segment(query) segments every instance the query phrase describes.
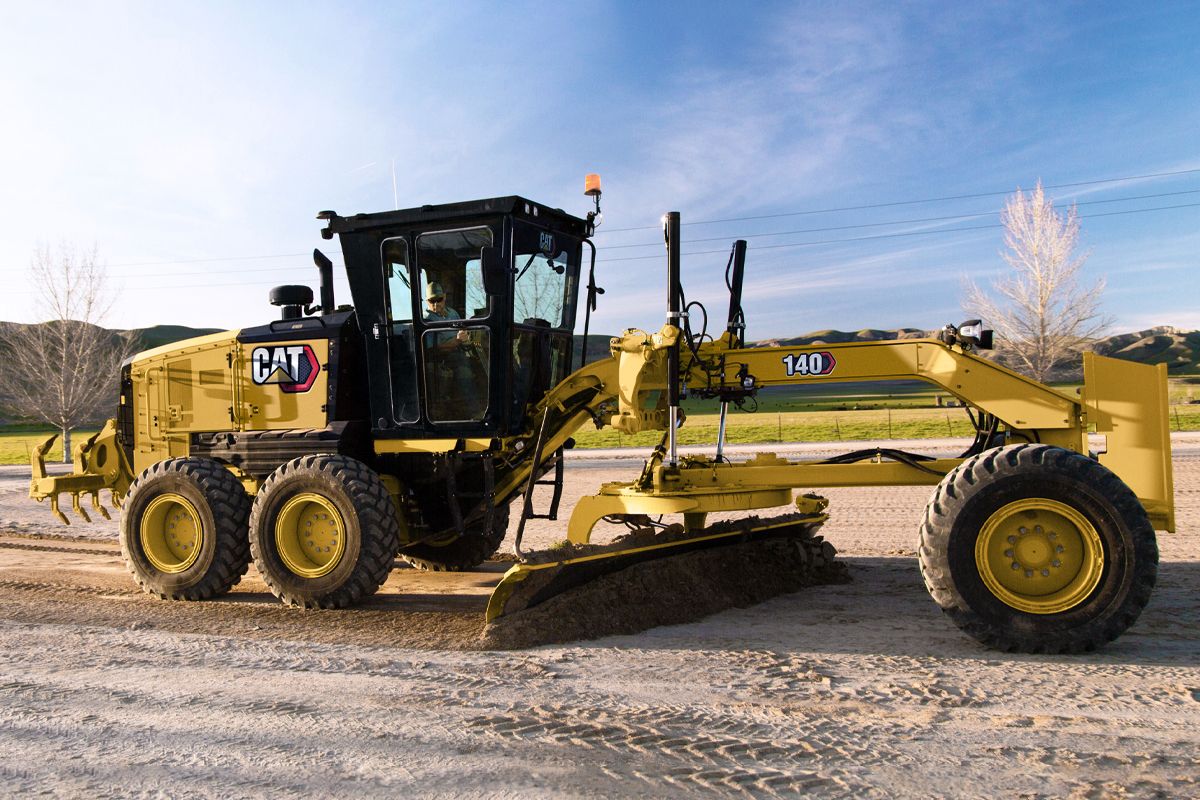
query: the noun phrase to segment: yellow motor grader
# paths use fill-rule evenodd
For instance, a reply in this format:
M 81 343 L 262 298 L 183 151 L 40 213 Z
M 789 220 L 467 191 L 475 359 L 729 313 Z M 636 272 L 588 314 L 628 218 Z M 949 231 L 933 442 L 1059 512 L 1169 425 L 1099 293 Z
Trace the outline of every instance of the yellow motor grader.
M 51 438 L 34 455 L 30 497 L 48 501 L 62 521 L 61 492 L 84 518 L 83 496 L 97 509 L 102 488 L 121 509 L 122 557 L 142 589 L 169 600 L 204 600 L 230 591 L 252 563 L 273 592 L 287 604 L 322 608 L 351 606 L 383 585 L 398 556 L 423 569 L 462 571 L 494 554 L 509 529 L 509 506 L 517 500 L 516 549 L 520 559 L 492 592 L 488 620 L 533 607 L 578 584 L 642 561 L 735 543 L 788 539 L 811 549 L 828 503 L 802 487 L 927 484 L 935 487 L 920 528 L 920 566 L 931 595 L 962 629 L 986 645 L 1004 650 L 1074 652 L 1100 647 L 1129 628 L 1149 599 L 1158 567 L 1155 530 L 1174 530 L 1165 369 L 1085 355 L 1085 386 L 1075 395 L 1052 389 L 977 355 L 991 337 L 975 320 L 924 339 L 788 347 L 746 347 L 741 300 L 746 242 L 734 242 L 726 275 L 730 298 L 727 328 L 719 337 L 693 334 L 680 282 L 680 215 L 663 218 L 668 271 L 666 324 L 656 332 L 629 330 L 611 340 L 610 356 L 573 368 L 573 338 L 582 276 L 586 321 L 596 303 L 594 230 L 599 210 L 599 179 L 589 175 L 586 191 L 597 207 L 583 218 L 516 196 L 343 217 L 322 211 L 323 238 L 339 237 L 354 305 L 335 305 L 331 261 L 316 250 L 321 302 L 307 286 L 280 286 L 269 294 L 281 317 L 261 326 L 201 337 L 141 353 L 122 365 L 118 415 L 75 450 L 72 474 L 47 476 L 42 460 Z M 917 379 L 961 400 L 978 434 L 959 458 L 935 458 L 880 447 L 814 462 L 789 461 L 768 453 L 733 462 L 724 449 L 726 413 L 767 386 Z M 526 519 L 557 516 L 563 478 L 563 451 L 584 425 L 665 433 L 635 481 L 606 485 L 576 504 L 567 527 L 568 547 L 527 555 L 520 546 Z M 714 455 L 680 457 L 675 442 L 687 394 L 720 401 L 721 423 Z M 653 525 L 666 516 L 682 521 L 661 534 L 602 546 L 587 544 L 599 520 Z M 782 517 L 706 525 L 708 514 L 789 507 Z M 533 490 L 543 484 L 552 490 L 547 513 L 533 512 Z M 1089 431 L 1103 436 L 1099 453 L 1089 451 Z

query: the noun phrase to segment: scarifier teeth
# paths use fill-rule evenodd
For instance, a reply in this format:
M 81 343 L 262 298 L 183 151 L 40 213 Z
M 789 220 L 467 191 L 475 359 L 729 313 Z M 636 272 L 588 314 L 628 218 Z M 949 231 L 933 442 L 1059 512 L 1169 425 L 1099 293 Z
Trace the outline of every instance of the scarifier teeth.
M 70 525 L 70 521 L 67 517 L 61 510 L 59 504 L 59 496 L 57 494 L 50 496 L 50 504 L 51 512 L 65 525 Z
M 107 509 L 101 505 L 98 491 L 90 493 L 92 507 L 107 520 L 111 520 L 111 517 Z
M 83 508 L 80 501 L 80 494 L 77 492 L 72 492 L 72 510 L 86 522 L 92 522 L 91 518 Z

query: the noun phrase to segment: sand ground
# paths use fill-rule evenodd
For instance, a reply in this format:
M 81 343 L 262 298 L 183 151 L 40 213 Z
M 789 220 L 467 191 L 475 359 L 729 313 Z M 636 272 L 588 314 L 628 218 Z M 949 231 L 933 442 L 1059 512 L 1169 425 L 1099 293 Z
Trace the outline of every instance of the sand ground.
M 499 653 L 475 650 L 487 593 L 505 564 L 454 577 L 397 569 L 378 596 L 354 610 L 306 612 L 280 606 L 253 572 L 226 599 L 198 604 L 160 602 L 136 591 L 120 560 L 114 521 L 63 527 L 25 498 L 28 470 L 0 467 L 0 794 L 82 797 L 499 796 L 681 796 L 734 793 L 847 797 L 1185 797 L 1200 792 L 1200 438 L 1176 436 L 1174 461 L 1179 533 L 1159 535 L 1162 562 L 1156 594 L 1135 627 L 1100 653 L 1081 656 L 1008 655 L 984 650 L 944 619 L 923 588 L 915 558 L 916 529 L 929 488 L 829 489 L 833 517 L 824 530 L 850 568 L 853 584 L 813 588 L 688 624 L 578 644 Z M 564 507 L 602 481 L 627 479 L 636 467 L 610 453 L 573 457 Z M 563 523 L 536 523 L 525 538 L 535 548 L 562 537 Z

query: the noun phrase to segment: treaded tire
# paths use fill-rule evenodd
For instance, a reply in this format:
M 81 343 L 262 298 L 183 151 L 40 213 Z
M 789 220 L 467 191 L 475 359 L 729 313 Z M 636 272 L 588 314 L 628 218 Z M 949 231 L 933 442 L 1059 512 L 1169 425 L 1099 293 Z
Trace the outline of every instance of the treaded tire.
M 144 591 L 168 600 L 204 600 L 224 594 L 239 582 L 249 566 L 248 519 L 252 502 L 240 482 L 221 464 L 209 459 L 190 457 L 161 461 L 151 466 L 135 479 L 124 502 L 120 530 L 121 553 L 127 568 Z M 168 572 L 156 567 L 145 545 L 142 527 L 144 514 L 155 502 L 173 496 L 186 501 L 194 508 L 200 529 L 194 562 L 179 571 Z
M 1094 460 L 1060 447 L 1024 444 L 993 449 L 965 461 L 943 479 L 928 504 L 921 527 L 919 554 L 922 574 L 931 596 L 962 630 L 989 647 L 1007 652 L 1046 653 L 1075 653 L 1091 651 L 1115 639 L 1132 625 L 1149 600 L 1156 579 L 1158 553 L 1154 530 L 1139 500 L 1118 476 Z M 1060 611 L 1032 614 L 1005 601 L 984 582 L 975 547 L 988 525 L 1014 503 L 1028 499 L 1052 507 L 1067 508 L 1091 528 L 1102 550 L 1102 568 L 1093 588 Z M 1035 608 L 1042 598 L 1030 597 Z
M 351 605 L 376 592 L 387 579 L 399 547 L 399 526 L 393 501 L 379 477 L 369 466 L 355 459 L 339 455 L 312 455 L 295 459 L 279 467 L 264 483 L 254 502 L 250 518 L 250 547 L 256 568 L 273 593 L 286 604 L 308 608 L 341 608 Z M 339 515 L 344 529 L 344 548 L 338 558 L 326 565 L 324 574 L 307 577 L 288 567 L 280 550 L 276 527 L 289 502 L 302 495 L 317 496 Z
M 416 568 L 429 571 L 461 571 L 470 569 L 485 561 L 497 551 L 506 535 L 509 519 L 509 507 L 505 505 L 495 508 L 491 531 L 483 531 L 481 526 L 470 528 L 461 536 L 451 542 L 440 546 L 428 543 L 421 543 L 404 548 L 400 554 L 405 561 Z

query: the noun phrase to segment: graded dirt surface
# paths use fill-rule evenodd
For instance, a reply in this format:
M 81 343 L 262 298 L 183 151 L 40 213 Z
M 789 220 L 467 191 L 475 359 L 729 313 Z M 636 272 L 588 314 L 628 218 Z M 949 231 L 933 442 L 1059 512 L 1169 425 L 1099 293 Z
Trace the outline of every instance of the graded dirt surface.
M 946 620 L 923 589 L 915 557 L 916 530 L 929 488 L 829 489 L 831 521 L 821 530 L 850 570 L 850 584 L 816 586 L 695 622 L 585 642 L 500 652 L 477 649 L 487 594 L 508 565 L 492 561 L 476 572 L 446 575 L 397 568 L 379 595 L 355 610 L 310 612 L 280 606 L 252 570 L 232 593 L 216 603 L 164 603 L 137 591 L 121 563 L 114 521 L 63 527 L 25 496 L 28 470 L 0 468 L 0 794 L 80 797 L 503 796 L 683 796 L 740 793 L 766 796 L 897 797 L 1184 797 L 1200 793 L 1200 438 L 1174 440 L 1178 534 L 1160 533 L 1160 580 L 1149 606 L 1132 629 L 1099 653 L 1079 656 L 1010 655 L 984 650 Z M 600 453 L 570 462 L 564 508 L 601 482 L 631 478 L 638 466 Z M 530 524 L 524 545 L 535 550 L 562 538 L 563 523 Z

